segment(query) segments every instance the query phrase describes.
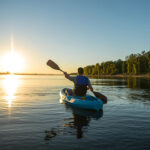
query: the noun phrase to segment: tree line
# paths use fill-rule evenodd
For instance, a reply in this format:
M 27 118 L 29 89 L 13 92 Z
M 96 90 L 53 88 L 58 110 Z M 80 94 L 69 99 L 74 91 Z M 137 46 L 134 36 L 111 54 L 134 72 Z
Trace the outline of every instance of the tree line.
M 96 63 L 95 65 L 89 65 L 85 67 L 84 66 L 84 71 L 85 75 L 98 75 L 96 76 L 104 75 L 108 75 L 125 74 L 134 74 L 132 75 L 143 74 L 150 73 L 150 51 L 147 52 L 143 51 L 140 53 L 136 54 L 132 54 L 126 57 L 125 56 L 125 61 L 119 59 L 115 61 L 108 61 L 100 63 Z

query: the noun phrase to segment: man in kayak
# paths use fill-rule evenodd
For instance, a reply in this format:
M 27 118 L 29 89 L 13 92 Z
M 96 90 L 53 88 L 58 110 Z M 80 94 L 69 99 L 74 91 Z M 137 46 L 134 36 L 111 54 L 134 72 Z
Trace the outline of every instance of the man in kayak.
M 104 95 L 98 92 L 93 91 L 93 89 L 90 82 L 88 78 L 83 75 L 84 71 L 83 68 L 78 68 L 78 76 L 74 77 L 72 77 L 62 70 L 60 68 L 54 61 L 50 60 L 48 60 L 47 65 L 56 70 L 58 70 L 64 73 L 65 77 L 70 80 L 74 82 L 74 89 L 72 93 L 72 90 L 68 90 L 68 92 L 66 89 L 66 93 L 70 95 L 74 94 L 73 95 L 81 96 L 85 96 L 88 88 L 92 91 L 95 96 L 103 101 L 104 104 L 108 103 L 107 102 L 107 97 Z
M 88 88 L 89 89 L 92 91 L 93 91 L 93 88 L 91 84 L 89 79 L 87 78 L 89 77 L 84 76 L 84 72 L 83 68 L 79 67 L 81 68 L 78 68 L 78 75 L 76 77 L 72 77 L 68 74 L 66 73 L 68 72 L 64 72 L 64 74 L 66 78 L 74 83 L 74 86 L 73 93 L 72 93 L 69 91 L 66 92 L 70 95 L 74 94 L 76 96 L 85 96 Z

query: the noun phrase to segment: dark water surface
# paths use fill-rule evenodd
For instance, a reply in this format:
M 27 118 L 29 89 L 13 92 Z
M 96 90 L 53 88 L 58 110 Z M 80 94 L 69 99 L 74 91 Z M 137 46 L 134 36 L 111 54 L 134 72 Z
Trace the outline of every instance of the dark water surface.
M 150 79 L 143 78 L 111 79 L 108 78 L 104 79 L 91 79 L 91 82 L 95 90 L 104 93 L 108 98 L 108 104 L 104 105 L 103 111 L 97 112 L 93 112 L 70 108 L 70 107 L 60 103 L 59 93 L 62 88 L 67 87 L 72 88 L 72 83 L 60 76 L 10 76 L 0 76 L 0 150 L 24 150 L 28 149 L 45 150 L 49 149 L 76 150 L 84 149 L 93 150 L 150 150 Z

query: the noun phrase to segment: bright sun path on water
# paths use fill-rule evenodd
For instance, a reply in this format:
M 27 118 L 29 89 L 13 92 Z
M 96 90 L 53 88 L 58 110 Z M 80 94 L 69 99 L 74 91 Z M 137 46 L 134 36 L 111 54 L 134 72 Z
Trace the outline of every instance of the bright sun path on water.
M 8 53 L 3 56 L 1 62 L 1 67 L 4 72 L 10 72 L 10 75 L 5 75 L 3 81 L 3 88 L 5 92 L 5 98 L 8 102 L 8 107 L 10 108 L 12 104 L 12 103 L 16 98 L 16 96 L 15 95 L 19 85 L 20 85 L 20 81 L 18 76 L 13 74 L 14 73 L 20 73 L 24 71 L 25 63 L 24 58 L 18 53 L 14 50 L 13 35 L 11 38 L 11 47 Z
M 20 85 L 20 81 L 17 75 L 11 75 L 13 74 L 4 76 L 3 85 L 4 90 L 6 95 L 5 98 L 8 102 L 8 107 L 11 107 L 13 101 L 16 97 L 15 94 L 19 85 Z

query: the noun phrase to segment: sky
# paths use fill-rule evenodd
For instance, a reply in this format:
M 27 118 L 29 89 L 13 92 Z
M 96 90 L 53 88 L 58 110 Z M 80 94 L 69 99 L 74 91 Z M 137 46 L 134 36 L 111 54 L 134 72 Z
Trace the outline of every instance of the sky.
M 60 73 L 46 66 L 47 59 L 50 59 L 56 62 L 60 66 L 62 70 L 69 72 L 76 72 L 77 68 L 98 63 L 105 61 L 121 59 L 124 60 L 126 56 L 130 55 L 132 53 L 139 53 L 144 50 L 146 51 L 150 50 L 150 0 L 0 0 L 0 61 L 5 54 L 10 51 L 11 43 L 12 36 L 13 38 L 14 51 L 20 54 L 25 58 L 26 66 L 23 72 L 28 73 Z M 2 66 L 0 63 L 0 73 L 2 70 Z

